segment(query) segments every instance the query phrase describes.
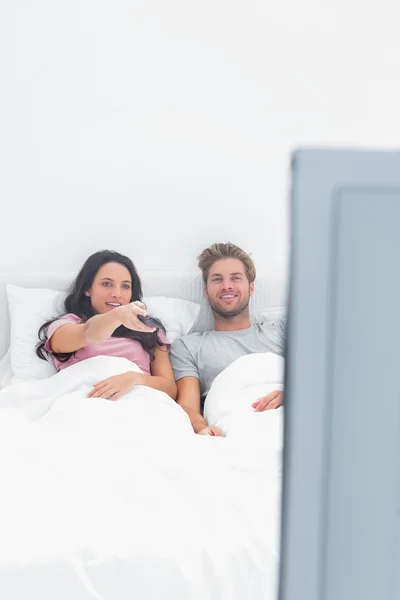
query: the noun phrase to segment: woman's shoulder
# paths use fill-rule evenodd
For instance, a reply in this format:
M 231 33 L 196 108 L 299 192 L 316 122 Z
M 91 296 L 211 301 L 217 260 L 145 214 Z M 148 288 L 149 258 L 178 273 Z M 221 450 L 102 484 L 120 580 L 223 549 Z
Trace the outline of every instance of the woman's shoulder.
M 67 313 L 67 314 L 55 319 L 49 326 L 47 330 L 46 337 L 46 342 L 44 348 L 47 352 L 52 352 L 50 344 L 50 339 L 54 333 L 58 330 L 58 328 L 66 324 L 78 324 L 82 323 L 82 319 L 76 315 L 71 313 Z
M 72 324 L 78 324 L 82 323 L 82 319 L 76 315 L 72 313 L 68 313 L 55 319 L 49 326 L 47 333 L 47 337 L 49 337 L 62 325 L 71 323 Z
M 163 329 L 159 329 L 157 333 L 158 337 L 161 342 L 162 343 L 167 346 L 170 346 L 171 344 L 166 333 Z
M 82 319 L 78 316 L 72 313 L 68 313 L 59 317 L 53 321 L 53 324 L 62 322 L 65 323 L 71 323 L 78 324 L 82 323 Z

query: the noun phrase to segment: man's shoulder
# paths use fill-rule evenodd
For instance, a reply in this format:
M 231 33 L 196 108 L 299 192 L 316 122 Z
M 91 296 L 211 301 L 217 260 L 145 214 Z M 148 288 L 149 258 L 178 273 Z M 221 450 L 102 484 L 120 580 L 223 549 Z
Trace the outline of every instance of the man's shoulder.
M 197 347 L 203 338 L 208 332 L 192 332 L 194 333 L 187 334 L 175 340 L 172 344 L 172 349 L 177 349 L 183 347 L 190 348 Z
M 260 338 L 269 347 L 278 354 L 283 355 L 285 346 L 286 330 L 286 316 L 281 319 L 273 321 L 266 320 L 257 324 Z
M 253 323 L 256 327 L 262 330 L 269 331 L 279 329 L 285 329 L 286 325 L 286 320 L 287 320 L 286 316 L 278 319 L 270 319 L 266 316 L 262 316 Z

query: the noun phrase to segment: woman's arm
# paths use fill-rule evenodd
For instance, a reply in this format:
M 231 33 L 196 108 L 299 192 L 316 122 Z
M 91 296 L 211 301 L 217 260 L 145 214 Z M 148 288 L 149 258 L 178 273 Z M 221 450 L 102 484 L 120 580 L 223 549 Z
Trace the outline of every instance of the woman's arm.
M 177 396 L 177 387 L 175 381 L 167 347 L 165 346 L 161 348 L 157 347 L 154 352 L 155 357 L 150 366 L 151 376 L 136 373 L 137 379 L 136 385 L 145 385 L 164 392 L 168 394 L 172 399 L 176 400 Z
M 114 314 L 116 309 L 108 313 L 96 315 L 90 318 L 87 322 L 80 324 L 67 323 L 61 326 L 54 332 L 49 341 L 52 352 L 61 353 L 74 352 L 91 344 L 102 342 L 110 337 L 117 327 L 121 326 L 121 321 L 118 317 L 118 314 Z
M 151 332 L 155 330 L 143 324 L 136 316 L 147 314 L 143 304 L 138 302 L 131 303 L 114 309 L 106 313 L 93 316 L 84 323 L 80 324 L 76 324 L 68 323 L 59 327 L 50 338 L 49 343 L 52 351 L 58 353 L 74 352 L 91 344 L 100 343 L 109 338 L 112 334 L 119 326 L 124 325 L 133 330 L 147 332 Z

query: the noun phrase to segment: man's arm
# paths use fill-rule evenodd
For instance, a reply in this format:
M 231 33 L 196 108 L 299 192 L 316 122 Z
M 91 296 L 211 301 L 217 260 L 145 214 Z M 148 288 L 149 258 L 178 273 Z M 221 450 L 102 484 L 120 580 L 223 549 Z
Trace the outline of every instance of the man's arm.
M 207 423 L 200 413 L 200 381 L 195 377 L 184 377 L 176 382 L 178 391 L 177 402 L 185 411 L 188 415 L 192 424 L 194 430 L 197 434 L 203 429 L 207 427 Z
M 285 354 L 285 346 L 287 323 L 287 318 L 285 317 L 272 323 L 272 336 L 270 327 L 271 323 L 266 322 L 266 327 L 269 328 L 265 330 L 268 337 L 268 342 L 272 347 L 274 352 L 283 357 Z M 279 408 L 283 403 L 283 391 L 279 390 L 273 390 L 272 392 L 254 402 L 252 405 L 256 412 Z
M 215 426 L 208 426 L 206 420 L 201 416 L 200 409 L 200 381 L 195 377 L 187 376 L 180 379 L 176 382 L 178 391 L 177 402 L 188 415 L 195 433 L 203 435 L 222 436 L 222 432 L 220 428 Z
M 222 432 L 218 427 L 208 426 L 206 420 L 201 416 L 200 409 L 201 402 L 200 383 L 200 376 L 196 361 L 183 337 L 173 342 L 170 352 L 170 358 L 177 386 L 177 402 L 185 411 L 189 417 L 195 433 L 206 435 L 222 436 Z
M 286 316 L 274 322 L 274 341 L 278 348 L 279 349 L 278 354 L 284 357 L 285 349 L 286 333 L 287 325 L 287 321 Z
M 196 361 L 192 352 L 189 348 L 191 338 L 188 336 L 185 338 L 181 338 L 174 341 L 170 350 L 170 358 L 175 380 L 177 385 L 177 403 L 183 408 L 190 418 L 193 427 L 196 433 L 207 426 L 206 422 L 202 417 L 200 413 L 200 376 Z

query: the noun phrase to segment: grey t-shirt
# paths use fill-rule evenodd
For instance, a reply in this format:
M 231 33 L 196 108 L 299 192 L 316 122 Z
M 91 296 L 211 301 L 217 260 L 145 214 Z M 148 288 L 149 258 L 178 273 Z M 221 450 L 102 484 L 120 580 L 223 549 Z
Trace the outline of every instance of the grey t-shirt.
M 192 333 L 174 341 L 171 347 L 170 357 L 175 378 L 177 380 L 187 376 L 195 377 L 200 380 L 200 392 L 203 401 L 210 389 L 212 383 L 217 375 L 238 358 L 244 355 L 271 351 L 283 357 L 286 319 L 274 322 L 264 321 L 252 324 L 250 328 L 234 331 L 208 331 L 201 333 Z

